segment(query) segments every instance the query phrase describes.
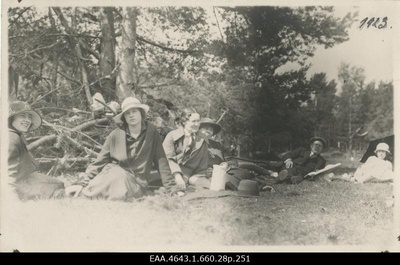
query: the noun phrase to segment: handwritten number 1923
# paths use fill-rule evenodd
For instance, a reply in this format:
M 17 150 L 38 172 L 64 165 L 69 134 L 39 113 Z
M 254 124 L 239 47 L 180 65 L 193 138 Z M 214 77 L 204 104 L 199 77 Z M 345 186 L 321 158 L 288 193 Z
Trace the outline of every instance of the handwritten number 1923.
M 387 23 L 388 19 L 387 17 L 382 18 L 382 21 L 380 17 L 374 18 L 376 17 L 369 18 L 367 17 L 362 20 L 361 20 L 360 24 L 359 29 L 361 29 L 366 25 L 368 26 L 365 28 L 374 27 L 380 29 L 386 28 L 387 27 Z

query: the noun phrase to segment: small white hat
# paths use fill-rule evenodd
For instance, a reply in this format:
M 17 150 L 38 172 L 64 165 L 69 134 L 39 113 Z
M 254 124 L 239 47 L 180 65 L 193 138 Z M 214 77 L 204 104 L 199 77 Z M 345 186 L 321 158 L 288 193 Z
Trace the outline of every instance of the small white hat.
M 385 151 L 390 154 L 392 153 L 390 152 L 388 144 L 384 143 L 380 143 L 376 146 L 375 153 L 378 151 Z
M 137 98 L 133 97 L 128 97 L 122 102 L 121 106 L 122 112 L 114 117 L 114 121 L 117 123 L 122 123 L 122 121 L 121 119 L 124 113 L 128 110 L 132 108 L 138 108 L 142 109 L 147 113 L 149 109 L 149 106 L 145 104 L 141 104 L 139 100 Z

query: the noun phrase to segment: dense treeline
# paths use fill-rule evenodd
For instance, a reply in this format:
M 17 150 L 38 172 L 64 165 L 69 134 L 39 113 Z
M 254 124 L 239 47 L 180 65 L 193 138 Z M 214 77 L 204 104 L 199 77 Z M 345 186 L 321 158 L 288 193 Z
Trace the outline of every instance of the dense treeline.
M 305 60 L 312 56 L 318 44 L 328 48 L 348 40 L 347 30 L 356 18 L 356 14 L 348 14 L 342 18 L 334 17 L 333 7 L 216 7 L 212 8 L 188 7 L 165 7 L 155 8 L 121 7 L 37 8 L 29 6 L 8 9 L 9 80 L 10 90 L 9 97 L 27 101 L 44 116 L 44 126 L 29 137 L 30 146 L 37 156 L 51 162 L 58 161 L 67 168 L 79 158 L 84 161 L 98 152 L 108 132 L 115 126 L 105 114 L 93 114 L 93 107 L 98 103 L 91 98 L 98 92 L 103 95 L 106 103 L 113 101 L 121 102 L 124 97 L 134 94 L 151 106 L 150 119 L 163 129 L 173 126 L 172 119 L 184 106 L 193 106 L 203 115 L 220 121 L 223 128 L 220 140 L 227 146 L 233 144 L 240 147 L 242 154 L 249 152 L 282 152 L 299 145 L 304 145 L 312 135 L 325 136 L 331 147 L 358 148 L 363 141 L 393 134 L 393 83 L 365 83 L 363 69 L 344 64 L 339 69 L 338 84 L 321 73 L 308 78 Z M 277 69 L 289 62 L 298 62 L 301 66 L 300 70 L 277 74 Z M 57 172 L 57 166 L 50 169 Z

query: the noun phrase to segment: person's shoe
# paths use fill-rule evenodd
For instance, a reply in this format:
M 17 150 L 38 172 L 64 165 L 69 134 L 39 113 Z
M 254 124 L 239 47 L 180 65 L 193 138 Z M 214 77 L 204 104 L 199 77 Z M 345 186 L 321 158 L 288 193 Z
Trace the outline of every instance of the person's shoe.
M 291 178 L 291 182 L 294 184 L 298 184 L 302 182 L 303 181 L 303 177 L 301 176 L 294 176 L 292 177 Z
M 279 172 L 278 177 L 276 179 L 275 183 L 283 183 L 287 177 L 288 175 L 288 171 L 286 170 L 281 170 L 283 171 Z

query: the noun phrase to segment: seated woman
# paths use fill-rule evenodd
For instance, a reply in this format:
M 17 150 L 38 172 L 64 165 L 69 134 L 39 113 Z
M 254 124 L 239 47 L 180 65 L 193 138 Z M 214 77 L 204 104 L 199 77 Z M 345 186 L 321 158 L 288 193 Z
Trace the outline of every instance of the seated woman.
M 179 122 L 180 127 L 168 133 L 164 139 L 163 146 L 167 156 L 172 173 L 179 187 L 183 189 L 188 184 L 206 188 L 210 188 L 210 182 L 206 179 L 208 164 L 208 148 L 205 139 L 197 133 L 199 129 L 200 121 L 200 116 L 193 108 L 185 108 L 182 113 Z
M 200 122 L 199 134 L 208 140 L 209 161 L 207 173 L 207 178 L 212 178 L 213 166 L 216 165 L 222 165 L 227 167 L 227 179 L 226 188 L 233 190 L 237 190 L 237 187 L 240 181 L 244 179 L 254 179 L 255 177 L 246 169 L 240 168 L 236 160 L 233 160 L 226 162 L 223 150 L 224 150 L 223 146 L 219 142 L 212 139 L 211 138 L 216 135 L 221 131 L 221 126 L 209 118 L 203 118 Z
M 31 110 L 30 106 L 25 102 L 19 101 L 10 102 L 9 118 L 8 116 L 9 137 L 8 162 L 8 170 L 9 176 L 8 181 L 12 189 L 12 198 L 18 198 L 22 200 L 39 199 L 61 198 L 67 195 L 71 195 L 79 189 L 79 186 L 71 186 L 64 190 L 64 183 L 60 180 L 48 176 L 38 172 L 38 163 L 27 150 L 26 142 L 23 136 L 24 133 L 35 130 L 41 126 L 42 120 L 39 114 L 35 111 Z
M 111 132 L 107 138 L 97 159 L 91 164 L 88 167 L 83 175 L 83 179 L 79 184 L 84 186 L 82 193 L 85 197 L 92 198 L 101 198 L 113 200 L 125 200 L 133 198 L 138 198 L 146 195 L 148 191 L 148 183 L 147 181 L 150 176 L 150 170 L 153 163 L 159 172 L 164 186 L 168 193 L 172 195 L 177 194 L 181 196 L 184 194 L 177 186 L 175 181 L 172 176 L 165 153 L 163 149 L 160 136 L 155 126 L 145 120 L 149 106 L 140 103 L 139 100 L 133 97 L 128 97 L 121 104 L 122 112 L 114 117 L 115 123 L 122 123 L 122 125 Z
M 376 156 L 370 156 L 365 163 L 358 167 L 354 175 L 354 181 L 359 183 L 372 182 L 392 182 L 394 178 L 393 168 L 391 162 L 387 160 L 390 154 L 389 146 L 385 143 L 379 143 L 376 148 L 375 152 Z
M 393 182 L 394 176 L 393 168 L 391 162 L 387 160 L 390 154 L 389 146 L 385 143 L 380 143 L 376 146 L 375 155 L 377 156 L 371 156 L 367 159 L 365 163 L 358 167 L 354 174 L 353 173 L 345 174 L 338 176 L 331 174 L 325 175 L 324 179 L 328 181 L 336 180 L 340 180 L 352 182 L 356 183 L 379 182 Z

